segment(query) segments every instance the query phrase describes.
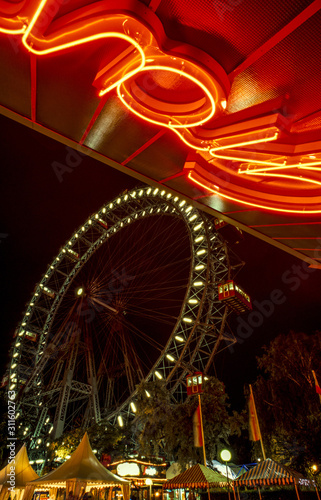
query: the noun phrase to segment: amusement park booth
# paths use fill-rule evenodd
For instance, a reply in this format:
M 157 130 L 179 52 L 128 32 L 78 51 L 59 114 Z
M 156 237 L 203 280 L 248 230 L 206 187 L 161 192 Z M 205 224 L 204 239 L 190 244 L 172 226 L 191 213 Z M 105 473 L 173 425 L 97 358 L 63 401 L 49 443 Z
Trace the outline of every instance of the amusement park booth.
M 168 464 L 162 460 L 125 459 L 112 462 L 108 467 L 114 473 L 131 481 L 132 485 L 131 496 L 131 500 L 139 500 L 150 499 L 156 500 L 161 498 L 163 484 L 166 480 L 166 471 Z
M 163 497 L 164 500 L 198 500 L 201 494 L 207 492 L 211 489 L 222 488 L 231 488 L 232 492 L 232 481 L 228 481 L 227 478 L 219 473 L 200 464 L 197 464 L 172 478 L 167 480 L 163 485 L 164 492 Z
M 260 488 L 278 487 L 282 488 L 289 487 L 294 487 L 296 494 L 298 500 L 300 500 L 299 488 L 315 489 L 318 500 L 321 500 L 315 483 L 309 479 L 305 478 L 301 473 L 295 471 L 268 458 L 247 472 L 243 474 L 240 478 L 235 480 L 234 484 L 236 488 L 243 486 L 257 489 L 261 500 L 261 493 Z
M 0 472 L 0 500 L 8 500 L 9 496 L 13 500 L 20 500 L 25 489 L 27 483 L 36 479 L 39 477 L 30 464 L 27 452 L 25 445 L 24 444 L 12 461 L 5 466 Z M 13 495 L 9 488 L 13 487 L 10 482 L 14 483 L 14 493 Z M 11 481 L 11 476 L 10 472 L 13 472 L 13 481 Z
M 95 500 L 106 499 L 111 500 L 118 497 L 120 492 L 124 500 L 129 500 L 130 492 L 130 482 L 117 476 L 105 468 L 98 460 L 95 456 L 91 448 L 87 433 L 86 433 L 78 447 L 67 461 L 51 472 L 42 477 L 28 483 L 24 495 L 23 500 L 32 500 L 33 497 L 37 498 L 37 494 L 47 492 L 50 500 L 63 499 L 67 498 L 72 499 L 81 498 L 87 493 Z

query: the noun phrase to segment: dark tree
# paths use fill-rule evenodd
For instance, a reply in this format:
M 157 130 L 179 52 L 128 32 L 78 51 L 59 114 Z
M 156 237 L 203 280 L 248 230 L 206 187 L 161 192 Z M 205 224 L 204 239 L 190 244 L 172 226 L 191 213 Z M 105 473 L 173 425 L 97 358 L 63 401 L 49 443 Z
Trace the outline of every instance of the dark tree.
M 188 397 L 184 403 L 173 403 L 163 381 L 146 383 L 139 388 L 138 399 L 138 409 L 136 425 L 136 433 L 141 453 L 148 455 L 156 455 L 163 454 L 166 459 L 172 461 L 178 461 L 183 467 L 188 463 L 203 462 L 202 449 L 194 447 L 193 432 L 193 417 L 198 405 L 198 396 Z M 228 398 L 223 384 L 218 379 L 211 377 L 204 384 L 201 399 L 205 442 L 207 459 L 217 459 L 221 449 L 229 444 L 229 437 L 234 434 L 240 434 L 244 424 L 244 416 L 236 413 L 230 414 L 228 410 Z
M 263 374 L 258 378 L 253 387 L 257 410 L 267 456 L 280 462 L 297 468 L 303 472 L 310 473 L 312 464 L 320 465 L 321 431 L 321 406 L 319 398 L 316 392 L 312 371 L 314 370 L 321 381 L 321 332 L 310 334 L 291 332 L 287 335 L 280 335 L 272 341 L 268 347 L 264 347 L 264 353 L 258 360 L 258 365 Z

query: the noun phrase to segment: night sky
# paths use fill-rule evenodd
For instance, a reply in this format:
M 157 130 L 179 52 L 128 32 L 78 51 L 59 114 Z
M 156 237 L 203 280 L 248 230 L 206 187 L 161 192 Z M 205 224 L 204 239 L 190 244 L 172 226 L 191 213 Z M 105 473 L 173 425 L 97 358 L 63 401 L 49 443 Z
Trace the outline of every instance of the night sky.
M 69 153 L 65 146 L 12 121 L 0 116 L 1 141 L 0 254 L 1 298 L 0 302 L 1 316 L 1 349 L 0 360 L 2 374 L 9 359 L 7 354 L 13 333 L 20 320 L 34 288 L 61 247 L 79 226 L 105 203 L 126 189 L 130 189 L 140 184 L 138 181 L 88 157 L 77 154 L 74 168 L 58 177 L 55 171 L 57 164 L 65 164 Z M 280 333 L 287 334 L 290 330 L 312 332 L 321 328 L 319 311 L 320 305 L 320 281 L 321 271 L 308 272 L 301 261 L 245 233 L 244 239 L 232 248 L 246 264 L 236 279 L 251 296 L 256 314 L 245 314 L 241 318 L 231 317 L 230 323 L 239 342 L 218 356 L 216 364 L 217 376 L 225 383 L 232 402 L 238 405 L 242 404 L 243 385 L 254 381 L 256 374 L 256 356 L 262 353 L 261 347 Z

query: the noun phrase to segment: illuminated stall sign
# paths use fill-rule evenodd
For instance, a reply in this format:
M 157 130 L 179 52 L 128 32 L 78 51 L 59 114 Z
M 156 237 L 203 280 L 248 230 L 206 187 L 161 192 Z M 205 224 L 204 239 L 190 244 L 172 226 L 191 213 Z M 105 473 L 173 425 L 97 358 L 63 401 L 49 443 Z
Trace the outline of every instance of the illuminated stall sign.
M 160 479 L 165 477 L 167 467 L 167 463 L 164 462 L 160 463 L 154 463 L 133 459 L 129 459 L 127 460 L 111 463 L 108 467 L 111 471 L 122 477 L 126 476 L 132 479 L 142 479 L 144 485 L 145 483 L 144 477 L 151 477 Z
M 151 466 L 146 466 L 148 467 L 145 467 L 144 471 L 144 475 L 151 476 L 153 476 L 157 475 L 157 469 L 155 467 Z
M 122 477 L 127 476 L 139 476 L 140 474 L 140 469 L 137 463 L 131 462 L 124 462 L 117 465 L 117 474 Z

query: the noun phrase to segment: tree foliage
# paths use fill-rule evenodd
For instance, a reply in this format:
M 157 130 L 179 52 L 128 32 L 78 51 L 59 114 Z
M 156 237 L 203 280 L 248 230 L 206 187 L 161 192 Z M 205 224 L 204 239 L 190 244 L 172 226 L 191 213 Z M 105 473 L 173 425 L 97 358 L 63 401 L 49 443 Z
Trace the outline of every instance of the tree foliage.
M 198 398 L 194 396 L 188 398 L 182 403 L 173 403 L 163 381 L 145 383 L 139 387 L 137 404 L 138 408 L 136 423 L 136 435 L 141 453 L 147 455 L 157 455 L 161 454 L 168 460 L 178 461 L 183 467 L 188 463 L 202 462 L 202 450 L 193 446 L 193 415 L 198 405 Z M 207 458 L 212 459 L 217 458 L 219 451 L 229 443 L 229 437 L 233 434 L 239 434 L 244 426 L 244 416 L 236 413 L 230 415 L 228 409 L 228 398 L 223 384 L 215 378 L 210 378 L 204 384 L 201 399 L 204 432 Z
M 321 406 L 319 398 L 316 393 L 312 370 L 315 370 L 321 381 L 321 331 L 312 335 L 291 332 L 287 335 L 280 335 L 274 339 L 268 347 L 264 347 L 264 354 L 258 358 L 258 365 L 262 372 L 253 387 L 259 420 L 267 456 L 285 464 L 290 465 L 308 473 L 311 469 L 311 464 L 320 462 L 321 432 Z
M 87 432 L 92 449 L 97 450 L 96 455 L 98 459 L 100 458 L 103 453 L 125 456 L 126 452 L 128 436 L 129 432 L 127 428 L 122 429 L 102 420 L 98 423 L 86 429 L 82 427 L 75 428 L 69 432 L 65 432 L 59 439 L 52 441 L 47 452 L 47 457 L 48 469 L 44 472 L 49 472 L 55 465 L 55 459 L 59 459 L 61 461 L 65 461 L 67 457 L 73 453 L 80 443 L 86 431 Z

